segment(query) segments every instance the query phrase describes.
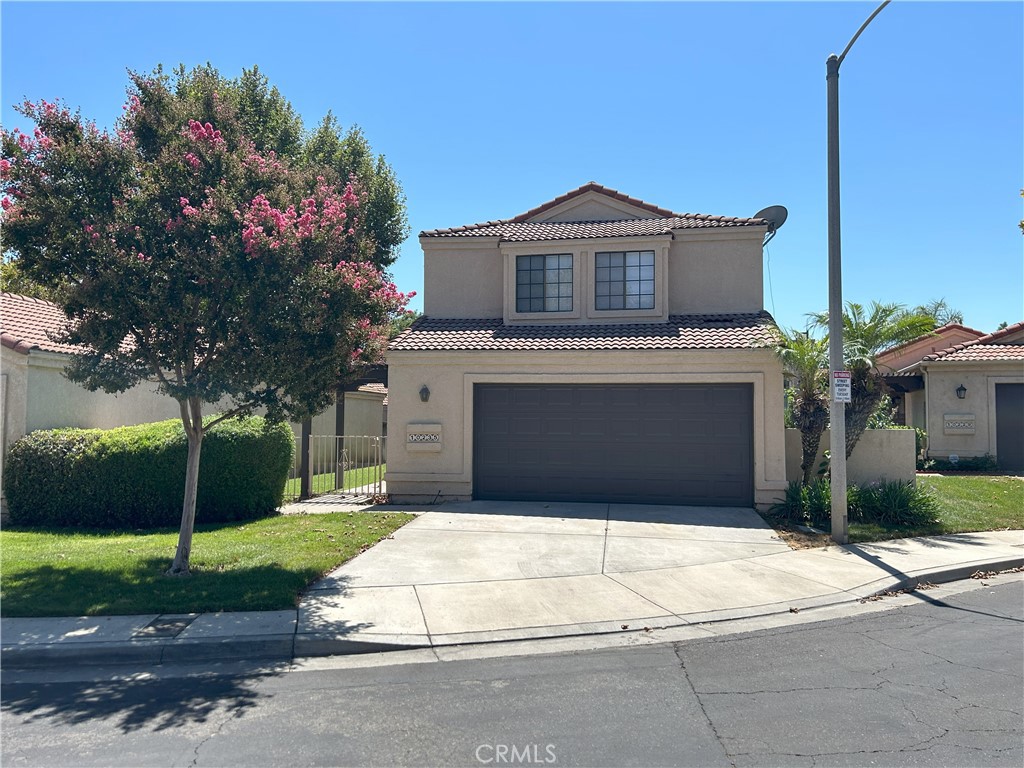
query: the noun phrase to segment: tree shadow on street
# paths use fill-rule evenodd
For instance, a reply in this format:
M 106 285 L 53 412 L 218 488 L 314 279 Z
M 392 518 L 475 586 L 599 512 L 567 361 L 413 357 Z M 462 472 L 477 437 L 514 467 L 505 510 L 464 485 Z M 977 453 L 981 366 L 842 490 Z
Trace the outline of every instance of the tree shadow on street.
M 100 721 L 109 722 L 125 734 L 147 729 L 157 732 L 207 721 L 216 716 L 241 717 L 270 696 L 256 691 L 260 677 L 208 674 L 200 676 L 162 679 L 143 676 L 96 681 L 41 683 L 17 683 L 5 685 L 0 696 L 0 706 L 5 718 L 23 717 L 25 722 L 46 722 L 55 725 L 73 725 Z

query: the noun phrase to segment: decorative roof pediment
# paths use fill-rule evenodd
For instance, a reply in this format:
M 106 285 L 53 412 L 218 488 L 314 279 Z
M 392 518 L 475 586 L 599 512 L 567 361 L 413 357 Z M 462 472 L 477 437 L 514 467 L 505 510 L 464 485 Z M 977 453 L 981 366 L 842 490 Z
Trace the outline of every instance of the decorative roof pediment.
M 516 216 L 516 221 L 543 222 L 591 222 L 659 218 L 659 216 L 647 208 L 618 200 L 602 192 L 592 190 L 525 219 Z
M 422 231 L 420 237 L 494 237 L 511 242 L 525 242 L 566 239 L 614 237 L 637 237 L 668 234 L 677 229 L 702 229 L 751 226 L 766 227 L 769 223 L 765 219 L 716 216 L 704 214 L 676 213 L 595 183 L 589 183 L 512 218 L 450 228 Z

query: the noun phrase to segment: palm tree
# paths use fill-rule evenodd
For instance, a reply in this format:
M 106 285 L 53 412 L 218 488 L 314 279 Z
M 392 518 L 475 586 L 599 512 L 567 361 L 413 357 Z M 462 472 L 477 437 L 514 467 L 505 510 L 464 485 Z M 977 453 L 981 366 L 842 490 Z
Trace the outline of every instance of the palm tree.
M 903 305 L 872 302 L 868 312 L 860 303 L 847 302 L 843 317 L 843 340 L 845 364 L 852 374 L 852 399 L 845 409 L 846 439 L 846 456 L 849 457 L 886 392 L 886 385 L 875 365 L 875 357 L 884 350 L 928 334 L 935 329 L 935 318 L 927 315 L 908 313 Z M 828 328 L 828 312 L 810 314 L 815 326 Z
M 829 416 L 827 389 L 827 341 L 815 339 L 805 333 L 793 330 L 785 331 L 780 329 L 781 335 L 777 350 L 787 376 L 791 381 L 791 411 L 794 423 L 801 433 L 802 457 L 801 467 L 804 484 L 810 483 L 822 434 L 827 425 Z

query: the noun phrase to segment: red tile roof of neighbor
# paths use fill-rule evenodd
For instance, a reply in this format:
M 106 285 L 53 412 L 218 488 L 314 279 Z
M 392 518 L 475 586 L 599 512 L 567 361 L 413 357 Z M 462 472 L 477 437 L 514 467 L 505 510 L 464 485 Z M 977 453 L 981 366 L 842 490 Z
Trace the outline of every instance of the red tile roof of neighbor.
M 593 182 L 589 183 L 512 218 L 456 227 L 422 231 L 420 237 L 497 237 L 508 242 L 530 242 L 567 239 L 643 236 L 665 234 L 678 229 L 697 229 L 748 226 L 768 226 L 765 219 L 718 216 L 703 214 L 677 213 L 645 202 Z M 654 217 L 607 221 L 548 222 L 528 220 L 567 201 L 592 191 L 598 192 L 608 197 L 652 213 Z
M 1024 339 L 1009 341 L 1003 341 L 1013 335 L 1024 331 L 1024 320 L 1006 328 L 980 337 L 970 342 L 956 345 L 942 351 L 923 357 L 921 362 L 957 362 L 1024 361 Z
M 882 360 L 896 356 L 903 350 L 913 345 L 942 336 L 944 333 L 956 330 L 960 330 L 979 338 L 985 335 L 984 332 L 975 329 L 958 323 L 948 323 L 939 327 L 928 333 L 887 349 L 877 355 L 877 360 Z
M 58 334 L 67 324 L 67 318 L 59 307 L 47 301 L 16 294 L 4 292 L 0 294 L 0 344 L 24 355 L 34 348 L 44 351 L 72 354 L 87 352 L 86 348 L 52 341 L 50 336 Z
M 383 406 L 388 404 L 388 387 L 381 383 L 372 383 L 359 386 L 357 391 L 385 395 L 382 402 Z
M 771 346 L 775 343 L 775 323 L 767 311 L 757 313 L 684 315 L 670 317 L 668 323 L 633 324 L 508 326 L 500 319 L 443 319 L 421 318 L 389 345 L 390 351 L 541 351 L 659 349 L 675 350 L 724 349 L 747 349 Z

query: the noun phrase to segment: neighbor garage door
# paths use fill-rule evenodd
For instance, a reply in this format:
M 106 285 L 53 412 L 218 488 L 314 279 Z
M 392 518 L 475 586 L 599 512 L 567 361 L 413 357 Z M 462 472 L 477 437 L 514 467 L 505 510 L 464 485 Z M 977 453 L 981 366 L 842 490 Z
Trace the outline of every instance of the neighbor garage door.
M 750 506 L 753 502 L 753 392 L 750 384 L 680 385 L 479 385 L 474 390 L 474 497 L 489 499 L 604 501 L 733 506 Z
M 1024 470 L 1024 384 L 995 384 L 996 406 L 996 420 L 997 460 L 999 469 L 1017 471 Z

